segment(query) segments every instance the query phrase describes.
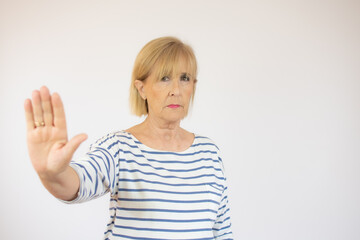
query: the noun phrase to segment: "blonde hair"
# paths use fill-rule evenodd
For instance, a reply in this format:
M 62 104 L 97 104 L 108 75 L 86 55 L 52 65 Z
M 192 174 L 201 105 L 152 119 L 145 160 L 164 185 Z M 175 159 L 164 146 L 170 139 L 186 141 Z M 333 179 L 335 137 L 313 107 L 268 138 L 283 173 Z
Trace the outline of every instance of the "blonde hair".
M 147 101 L 141 97 L 135 85 L 135 80 L 145 81 L 153 72 L 158 79 L 164 76 L 171 76 L 176 72 L 176 68 L 178 67 L 180 58 L 184 59 L 188 66 L 189 72 L 196 82 L 197 72 L 197 62 L 193 51 L 190 46 L 185 44 L 175 37 L 161 37 L 148 42 L 141 50 L 137 56 L 135 61 L 131 79 L 130 92 L 130 108 L 132 113 L 138 116 L 147 115 L 148 111 Z M 191 97 L 191 102 L 193 102 L 193 97 L 195 93 L 195 88 L 196 84 L 194 84 L 193 93 Z

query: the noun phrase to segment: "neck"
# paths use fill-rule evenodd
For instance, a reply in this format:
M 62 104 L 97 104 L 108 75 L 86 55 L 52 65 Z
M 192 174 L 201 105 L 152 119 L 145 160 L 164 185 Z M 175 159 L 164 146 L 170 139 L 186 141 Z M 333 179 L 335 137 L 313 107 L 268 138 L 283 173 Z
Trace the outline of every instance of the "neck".
M 156 136 L 161 139 L 163 140 L 170 141 L 180 136 L 182 130 L 180 126 L 180 120 L 175 122 L 171 122 L 165 121 L 161 119 L 155 119 L 148 115 L 144 122 L 141 124 L 146 133 L 152 136 Z

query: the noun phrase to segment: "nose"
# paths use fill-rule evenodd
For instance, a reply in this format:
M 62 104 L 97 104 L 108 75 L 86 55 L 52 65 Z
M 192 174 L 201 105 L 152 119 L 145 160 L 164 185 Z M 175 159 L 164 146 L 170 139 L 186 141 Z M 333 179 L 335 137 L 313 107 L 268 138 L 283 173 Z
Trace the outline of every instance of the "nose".
M 172 81 L 172 82 L 169 94 L 171 96 L 178 96 L 180 93 L 180 84 L 178 80 L 176 80 Z

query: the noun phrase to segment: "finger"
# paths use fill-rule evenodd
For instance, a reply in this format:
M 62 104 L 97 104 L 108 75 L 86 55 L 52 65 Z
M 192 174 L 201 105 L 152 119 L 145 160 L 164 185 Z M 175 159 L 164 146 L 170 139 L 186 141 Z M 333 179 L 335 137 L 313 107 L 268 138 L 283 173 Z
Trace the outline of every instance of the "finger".
M 34 90 L 32 94 L 32 105 L 34 117 L 34 122 L 36 126 L 36 122 L 41 123 L 43 122 L 43 113 L 41 103 L 40 92 L 38 90 Z
M 73 155 L 76 150 L 80 145 L 83 142 L 87 139 L 87 135 L 85 134 L 79 134 L 74 137 L 69 141 L 68 141 L 64 147 L 65 154 L 69 160 L 70 159 L 71 159 Z
M 33 113 L 32 104 L 30 99 L 26 99 L 24 105 L 25 115 L 27 130 L 29 131 L 34 129 L 35 128 L 34 121 Z
M 65 128 L 66 130 L 66 122 L 64 109 L 63 104 L 59 95 L 60 94 L 54 93 L 51 97 L 51 101 L 53 109 L 54 125 L 56 127 L 61 128 Z
M 52 126 L 53 122 L 53 117 L 51 101 L 51 97 L 48 89 L 46 86 L 42 86 L 40 89 L 41 104 L 42 104 L 43 115 L 44 121 L 46 126 Z

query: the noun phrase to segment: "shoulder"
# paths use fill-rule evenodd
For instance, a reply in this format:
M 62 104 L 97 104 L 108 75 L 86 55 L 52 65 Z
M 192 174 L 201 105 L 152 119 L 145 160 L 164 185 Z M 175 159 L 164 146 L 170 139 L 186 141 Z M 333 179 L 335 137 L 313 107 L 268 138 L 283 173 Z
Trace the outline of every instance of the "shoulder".
M 208 137 L 201 135 L 195 134 L 194 147 L 206 147 L 215 151 L 218 152 L 220 151 L 219 148 L 215 142 L 215 141 Z
M 107 134 L 97 139 L 94 143 L 90 145 L 90 149 L 97 148 L 102 148 L 110 150 L 113 146 L 121 144 L 124 144 L 129 145 L 132 139 L 130 135 L 126 132 L 122 130 L 118 130 L 120 131 L 114 131 Z
M 100 152 L 111 158 L 116 159 L 120 158 L 121 154 L 125 152 L 129 152 L 133 153 L 134 151 L 136 152 L 138 148 L 138 143 L 136 143 L 134 139 L 131 136 L 131 134 L 123 130 L 119 130 L 121 131 L 117 131 L 111 132 L 97 139 L 94 143 L 90 145 L 90 148 L 88 153 Z
M 206 136 L 195 134 L 195 138 L 194 145 L 192 146 L 196 147 L 198 152 L 203 152 L 207 154 L 210 158 L 214 160 L 213 163 L 215 168 L 221 170 L 221 174 L 224 175 L 224 167 L 222 158 L 221 153 L 221 151 L 218 146 L 212 138 Z
M 213 139 L 210 138 L 202 135 L 199 135 L 195 134 L 195 140 L 193 146 L 199 149 L 204 151 L 208 151 L 219 160 L 220 163 L 223 164 L 222 162 L 221 151 L 220 149 Z

